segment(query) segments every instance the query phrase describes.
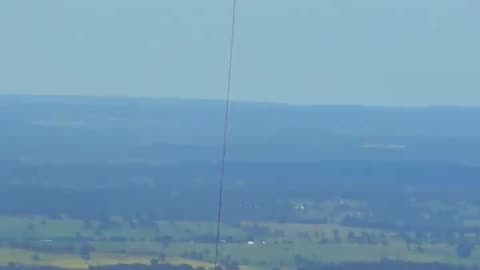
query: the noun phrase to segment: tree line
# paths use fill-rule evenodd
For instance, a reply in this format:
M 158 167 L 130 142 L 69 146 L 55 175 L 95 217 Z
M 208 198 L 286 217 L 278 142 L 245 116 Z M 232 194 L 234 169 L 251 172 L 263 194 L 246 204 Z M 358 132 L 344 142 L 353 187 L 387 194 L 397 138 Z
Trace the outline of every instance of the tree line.
M 355 262 L 333 263 L 320 263 L 309 260 L 301 256 L 297 255 L 295 259 L 296 270 L 479 270 L 480 268 L 476 265 L 467 266 L 463 265 L 458 265 L 438 263 L 425 263 L 409 262 L 385 259 L 379 262 Z

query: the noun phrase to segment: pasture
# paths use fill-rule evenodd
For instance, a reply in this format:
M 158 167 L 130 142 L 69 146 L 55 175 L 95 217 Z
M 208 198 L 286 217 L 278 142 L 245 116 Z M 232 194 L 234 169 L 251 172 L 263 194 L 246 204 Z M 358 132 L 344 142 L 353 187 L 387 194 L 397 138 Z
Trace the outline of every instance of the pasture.
M 46 265 L 73 268 L 86 268 L 90 265 L 105 265 L 123 263 L 134 263 L 149 264 L 152 259 L 158 259 L 175 264 L 210 267 L 214 254 L 214 244 L 211 239 L 214 234 L 215 226 L 214 222 L 178 221 L 157 221 L 148 226 L 116 217 L 107 222 L 74 220 L 69 218 L 51 219 L 43 217 L 0 217 L 0 264 L 17 263 L 32 265 Z M 244 270 L 250 267 L 265 269 L 274 267 L 283 268 L 293 268 L 297 255 L 323 262 L 375 262 L 386 258 L 416 262 L 434 262 L 454 264 L 475 264 L 480 262 L 480 250 L 475 248 L 470 258 L 460 259 L 456 256 L 455 247 L 442 243 L 423 243 L 420 252 L 416 246 L 409 246 L 393 232 L 371 229 L 363 229 L 347 227 L 335 224 L 290 224 L 267 222 L 256 223 L 246 221 L 236 225 L 223 224 L 222 239 L 228 235 L 228 240 L 221 244 L 221 257 L 236 260 Z M 383 240 L 376 243 L 354 243 L 348 240 L 349 235 L 368 235 Z M 79 253 L 84 245 L 91 247 L 89 258 L 84 258 Z M 255 242 L 254 246 L 246 243 L 250 240 Z

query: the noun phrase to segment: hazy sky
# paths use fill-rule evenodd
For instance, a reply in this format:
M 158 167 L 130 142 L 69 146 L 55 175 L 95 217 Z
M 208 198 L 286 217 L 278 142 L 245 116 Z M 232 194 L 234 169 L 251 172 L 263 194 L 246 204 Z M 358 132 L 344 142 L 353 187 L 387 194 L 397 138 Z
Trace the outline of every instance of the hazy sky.
M 238 31 L 232 93 L 234 99 L 284 102 L 289 103 L 411 105 L 441 104 L 480 105 L 480 0 L 249 0 L 239 0 L 238 13 Z M 152 96 L 194 98 L 224 98 L 230 9 L 231 0 L 63 0 L 2 0 L 0 4 L 0 93 Z

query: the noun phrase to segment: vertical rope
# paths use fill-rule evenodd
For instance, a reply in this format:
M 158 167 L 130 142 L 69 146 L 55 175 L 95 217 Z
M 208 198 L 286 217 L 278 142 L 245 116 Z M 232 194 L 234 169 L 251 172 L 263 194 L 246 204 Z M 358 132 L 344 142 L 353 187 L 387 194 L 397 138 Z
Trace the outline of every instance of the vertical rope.
M 228 128 L 229 119 L 230 103 L 230 95 L 232 76 L 232 68 L 233 56 L 235 37 L 236 15 L 237 0 L 233 0 L 232 14 L 231 29 L 231 34 L 229 55 L 228 70 L 228 77 L 226 90 L 225 109 L 224 127 L 223 142 L 223 147 L 221 163 L 221 167 L 219 183 L 218 204 L 217 220 L 216 235 L 215 252 L 214 265 L 214 270 L 217 270 L 219 257 L 220 232 L 221 232 L 222 209 L 223 201 L 223 192 L 225 169 L 225 162 L 227 150 Z

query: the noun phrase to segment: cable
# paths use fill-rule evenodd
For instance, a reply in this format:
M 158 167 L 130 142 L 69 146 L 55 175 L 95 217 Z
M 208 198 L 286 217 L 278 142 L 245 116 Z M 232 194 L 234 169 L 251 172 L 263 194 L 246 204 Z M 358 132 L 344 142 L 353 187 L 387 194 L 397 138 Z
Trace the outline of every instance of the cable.
M 224 131 L 223 138 L 223 147 L 221 163 L 221 169 L 219 183 L 218 204 L 217 221 L 216 234 L 215 251 L 214 266 L 214 270 L 217 270 L 218 265 L 220 237 L 222 214 L 223 194 L 223 190 L 225 170 L 225 162 L 227 149 L 228 129 L 229 118 L 230 104 L 230 95 L 232 76 L 232 65 L 235 37 L 236 15 L 237 0 L 233 0 L 231 30 L 230 49 L 229 53 L 228 72 L 228 76 L 226 92 L 225 107 Z

